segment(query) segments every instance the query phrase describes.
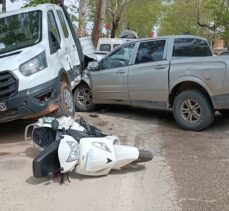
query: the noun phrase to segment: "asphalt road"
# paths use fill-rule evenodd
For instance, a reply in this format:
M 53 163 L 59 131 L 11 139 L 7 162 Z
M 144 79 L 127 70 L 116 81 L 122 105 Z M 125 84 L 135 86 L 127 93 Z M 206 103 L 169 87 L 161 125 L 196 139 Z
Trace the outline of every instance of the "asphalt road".
M 59 177 L 53 180 L 41 179 L 35 179 L 32 174 L 32 159 L 38 152 L 30 145 L 23 142 L 24 127 L 32 121 L 21 120 L 0 125 L 0 210 L 74 210 L 117 211 L 121 210 L 140 211 L 168 211 L 172 210 L 217 211 L 224 211 L 229 210 L 229 125 L 229 120 L 219 115 L 211 128 L 203 132 L 196 133 L 184 131 L 178 128 L 170 112 L 146 110 L 127 107 L 116 107 L 98 113 L 98 117 L 93 117 L 88 113 L 80 113 L 91 122 L 108 134 L 112 133 L 119 136 L 123 144 L 133 145 L 142 148 L 150 149 L 154 155 L 153 161 L 136 166 L 131 166 L 125 169 L 111 172 L 107 177 L 88 177 L 76 175 L 73 171 L 71 175 L 71 183 L 67 182 L 63 185 L 59 185 Z

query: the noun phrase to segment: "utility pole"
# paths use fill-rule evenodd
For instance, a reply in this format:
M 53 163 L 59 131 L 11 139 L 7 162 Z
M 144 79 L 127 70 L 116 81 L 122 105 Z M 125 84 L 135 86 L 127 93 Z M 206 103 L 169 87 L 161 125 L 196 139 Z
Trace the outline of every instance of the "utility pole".
M 92 40 L 95 47 L 96 47 L 98 41 L 101 35 L 104 24 L 106 8 L 106 0 L 96 0 L 96 13 L 94 23 L 92 34 Z

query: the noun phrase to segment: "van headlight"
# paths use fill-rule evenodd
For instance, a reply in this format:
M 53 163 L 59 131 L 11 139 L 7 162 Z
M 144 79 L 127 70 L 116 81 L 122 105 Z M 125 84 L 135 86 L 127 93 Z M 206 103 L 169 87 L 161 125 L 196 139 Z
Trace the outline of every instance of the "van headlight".
M 77 160 L 79 160 L 80 154 L 80 148 L 78 143 L 76 142 L 70 141 L 66 141 L 70 148 L 70 152 L 68 158 L 66 162 L 71 162 Z
M 47 67 L 47 63 L 45 51 L 42 52 L 42 53 L 30 60 L 21 65 L 20 64 L 19 71 L 25 76 L 29 76 L 46 68 Z

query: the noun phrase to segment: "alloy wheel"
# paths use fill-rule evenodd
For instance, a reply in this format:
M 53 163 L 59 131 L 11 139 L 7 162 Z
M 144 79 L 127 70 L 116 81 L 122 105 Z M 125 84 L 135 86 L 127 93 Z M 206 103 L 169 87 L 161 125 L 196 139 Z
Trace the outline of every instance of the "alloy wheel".
M 90 89 L 88 88 L 84 88 L 80 90 L 77 95 L 77 99 L 78 103 L 87 108 L 93 105 L 92 94 Z
M 180 111 L 183 119 L 192 123 L 198 122 L 200 120 L 201 116 L 201 109 L 199 104 L 195 100 L 188 99 L 184 101 L 183 101 L 180 108 Z

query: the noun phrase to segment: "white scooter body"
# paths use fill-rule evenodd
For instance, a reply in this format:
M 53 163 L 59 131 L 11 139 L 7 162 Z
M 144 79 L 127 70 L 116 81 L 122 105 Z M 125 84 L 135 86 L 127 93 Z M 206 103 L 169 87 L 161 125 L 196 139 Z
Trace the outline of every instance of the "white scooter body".
M 97 136 L 95 135 L 90 137 L 90 133 L 88 136 L 80 138 L 80 140 L 76 140 L 73 135 L 69 135 L 66 131 L 66 134 L 60 134 L 59 138 L 58 138 L 47 143 L 51 144 L 56 141 L 59 143 L 57 150 L 59 162 L 57 162 L 60 168 L 60 173 L 66 173 L 70 172 L 74 170 L 79 174 L 85 175 L 96 176 L 107 175 L 111 169 L 119 169 L 139 159 L 139 150 L 135 147 L 120 145 L 120 141 L 118 137 L 113 135 L 107 135 L 101 134 Z M 37 138 L 37 133 L 35 133 L 35 130 L 41 128 L 52 128 L 52 124 L 53 118 L 49 118 L 45 117 L 40 119 L 35 123 L 27 126 L 25 130 L 25 140 L 28 141 L 28 133 L 29 127 L 33 126 L 33 132 L 32 138 L 34 146 L 40 150 L 45 150 L 46 143 L 41 141 L 46 137 L 46 135 L 43 139 L 43 135 Z M 65 131 L 72 129 L 77 132 L 81 133 L 85 133 L 86 129 L 72 119 L 68 117 L 62 117 L 56 120 L 59 122 L 58 129 L 61 130 L 65 127 Z M 36 177 L 41 177 L 47 174 L 49 170 L 49 166 L 47 166 L 48 170 L 43 172 L 44 168 L 46 168 L 46 162 L 45 157 L 40 158 L 38 154 L 38 158 L 35 158 L 35 161 L 33 167 L 36 173 Z M 53 171 L 52 169 L 49 171 Z M 152 158 L 148 159 L 151 160 Z
M 114 136 L 108 136 L 100 138 L 85 138 L 81 139 L 77 149 L 75 147 L 75 156 L 79 158 L 71 162 L 67 161 L 71 151 L 68 143 L 66 142 L 71 142 L 75 141 L 71 136 L 65 135 L 61 141 L 59 146 L 58 153 L 61 169 L 61 173 L 66 173 L 72 171 L 75 167 L 78 174 L 86 175 L 95 176 L 107 175 L 111 169 L 119 169 L 124 166 L 132 162 L 137 159 L 139 155 L 139 151 L 136 147 L 132 147 L 121 145 L 118 137 Z M 78 153 L 80 155 L 76 155 Z

